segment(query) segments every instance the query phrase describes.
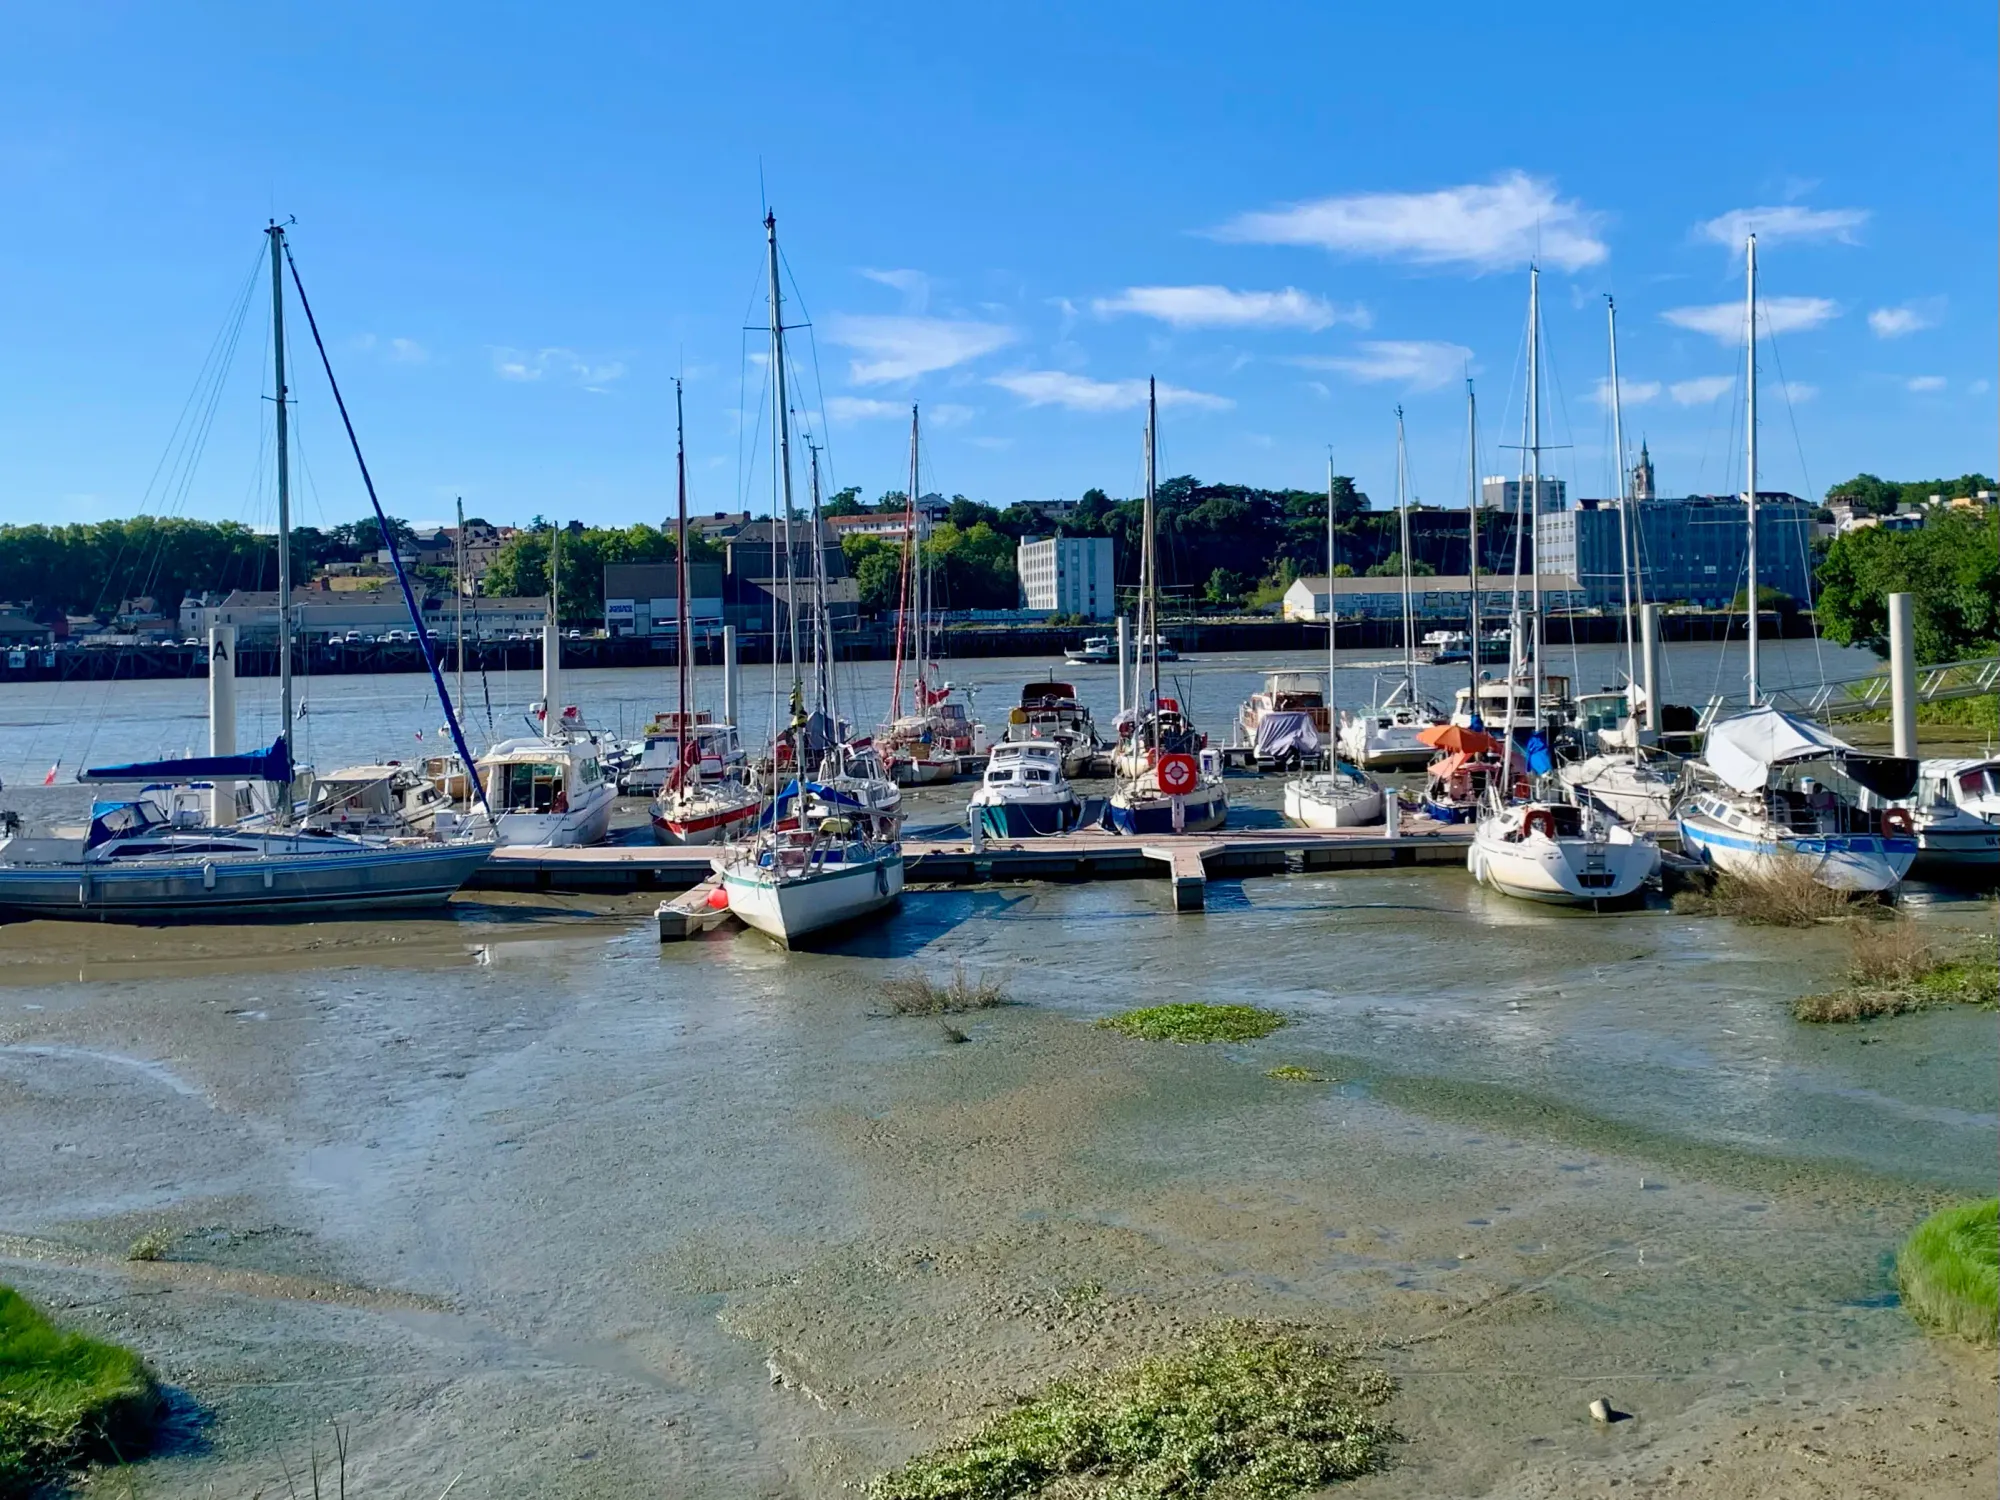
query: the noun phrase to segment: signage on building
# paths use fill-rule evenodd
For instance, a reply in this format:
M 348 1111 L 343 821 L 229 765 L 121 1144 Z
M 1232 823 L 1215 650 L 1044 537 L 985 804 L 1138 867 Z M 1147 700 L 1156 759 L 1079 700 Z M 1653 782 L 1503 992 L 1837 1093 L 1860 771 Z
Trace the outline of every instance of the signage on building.
M 635 601 L 628 599 L 618 599 L 605 601 L 605 612 L 608 619 L 616 620 L 621 619 L 629 621 L 635 617 Z

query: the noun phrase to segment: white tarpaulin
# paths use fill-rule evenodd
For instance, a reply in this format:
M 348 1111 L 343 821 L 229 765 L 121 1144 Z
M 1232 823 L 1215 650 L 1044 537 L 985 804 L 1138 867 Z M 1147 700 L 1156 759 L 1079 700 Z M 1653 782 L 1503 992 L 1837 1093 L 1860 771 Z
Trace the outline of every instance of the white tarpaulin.
M 1765 789 L 1771 766 L 1799 760 L 1844 756 L 1852 747 L 1824 729 L 1765 706 L 1715 724 L 1707 733 L 1703 758 L 1711 770 L 1731 787 L 1746 793 Z
M 1266 712 L 1259 720 L 1254 754 L 1260 762 L 1278 761 L 1295 751 L 1303 758 L 1318 755 L 1321 739 L 1308 713 L 1296 711 Z

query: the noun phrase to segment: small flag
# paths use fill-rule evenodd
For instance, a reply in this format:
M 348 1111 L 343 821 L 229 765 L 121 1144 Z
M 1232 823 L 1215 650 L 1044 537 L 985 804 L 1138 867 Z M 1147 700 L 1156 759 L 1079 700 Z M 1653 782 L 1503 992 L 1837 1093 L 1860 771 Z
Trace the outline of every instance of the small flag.
M 44 779 L 43 786 L 51 786 L 55 783 L 60 765 L 60 759 L 51 766 Z

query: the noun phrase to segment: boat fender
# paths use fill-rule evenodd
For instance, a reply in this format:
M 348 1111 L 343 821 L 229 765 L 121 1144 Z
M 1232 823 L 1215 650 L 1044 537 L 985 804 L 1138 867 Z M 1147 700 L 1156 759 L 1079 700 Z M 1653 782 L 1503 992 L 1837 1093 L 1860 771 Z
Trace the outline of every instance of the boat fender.
M 1914 832 L 1914 822 L 1910 811 L 1904 807 L 1891 806 L 1883 810 L 1881 817 L 1881 828 L 1884 836 L 1910 837 Z
M 878 863 L 876 867 L 876 883 L 879 896 L 887 896 L 889 884 L 886 864 Z

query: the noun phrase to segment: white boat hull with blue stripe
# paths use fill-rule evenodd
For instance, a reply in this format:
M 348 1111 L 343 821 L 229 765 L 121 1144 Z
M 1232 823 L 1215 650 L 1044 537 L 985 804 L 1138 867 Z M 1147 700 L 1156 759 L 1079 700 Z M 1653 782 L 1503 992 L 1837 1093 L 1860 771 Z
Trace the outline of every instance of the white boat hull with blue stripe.
M 1804 833 L 1793 830 L 1718 795 L 1697 797 L 1678 817 L 1684 851 L 1719 870 L 1743 878 L 1769 877 L 1786 866 L 1803 864 L 1820 884 L 1839 890 L 1873 893 L 1892 889 L 1904 879 L 1918 855 L 1917 838 L 1877 833 Z

